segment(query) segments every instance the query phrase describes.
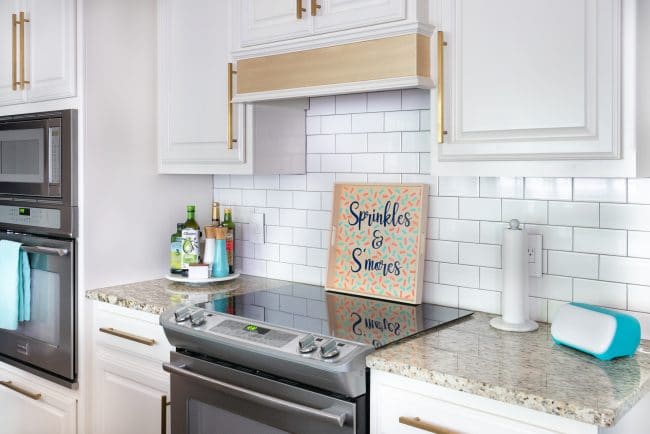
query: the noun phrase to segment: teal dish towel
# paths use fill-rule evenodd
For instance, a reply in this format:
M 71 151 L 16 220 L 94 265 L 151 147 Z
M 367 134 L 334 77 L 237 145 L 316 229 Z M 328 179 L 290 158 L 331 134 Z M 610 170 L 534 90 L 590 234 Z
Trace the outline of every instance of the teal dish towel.
M 21 250 L 21 243 L 5 240 L 0 240 L 0 328 L 12 330 L 17 330 L 19 321 L 29 321 L 31 316 L 31 291 L 30 268 L 29 261 L 27 253 Z

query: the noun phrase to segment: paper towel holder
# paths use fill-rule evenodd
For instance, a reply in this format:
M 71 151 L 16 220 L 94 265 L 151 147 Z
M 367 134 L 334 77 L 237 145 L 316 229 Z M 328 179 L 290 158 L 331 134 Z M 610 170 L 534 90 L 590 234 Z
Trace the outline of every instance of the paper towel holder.
M 500 330 L 516 332 L 525 332 L 537 330 L 539 326 L 538 323 L 529 319 L 528 291 L 527 236 L 526 231 L 522 230 L 519 220 L 513 218 L 509 223 L 509 227 L 504 229 L 504 240 L 502 250 L 502 265 L 504 269 L 504 283 L 501 298 L 501 310 L 502 316 L 494 318 L 489 322 L 491 326 Z M 515 276 L 505 272 L 507 267 L 519 268 L 523 275 Z M 511 235 L 506 234 L 511 231 Z

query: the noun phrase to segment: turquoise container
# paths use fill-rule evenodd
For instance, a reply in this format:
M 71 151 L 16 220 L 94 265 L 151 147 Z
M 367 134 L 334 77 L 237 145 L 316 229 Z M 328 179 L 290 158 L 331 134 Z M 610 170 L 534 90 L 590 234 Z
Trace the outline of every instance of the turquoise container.
M 213 277 L 227 277 L 229 274 L 229 267 L 227 254 L 226 247 L 226 243 L 225 239 L 216 239 L 215 242 L 215 253 L 214 260 L 212 266 L 212 273 L 211 273 Z

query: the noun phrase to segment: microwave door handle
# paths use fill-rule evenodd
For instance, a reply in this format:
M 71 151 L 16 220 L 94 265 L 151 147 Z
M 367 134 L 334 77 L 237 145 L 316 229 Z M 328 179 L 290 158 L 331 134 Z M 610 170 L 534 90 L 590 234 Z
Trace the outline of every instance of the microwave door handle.
M 163 369 L 172 374 L 176 374 L 202 383 L 214 389 L 227 394 L 233 396 L 264 405 L 283 411 L 287 411 L 296 414 L 308 416 L 326 422 L 335 424 L 340 427 L 344 426 L 346 415 L 345 411 L 336 414 L 323 410 L 317 409 L 257 392 L 238 386 L 224 382 L 184 369 L 184 365 L 179 367 L 166 362 L 163 365 Z
M 31 253 L 41 254 L 64 257 L 68 255 L 69 251 L 66 249 L 55 248 L 39 246 L 22 246 L 21 249 L 26 252 Z

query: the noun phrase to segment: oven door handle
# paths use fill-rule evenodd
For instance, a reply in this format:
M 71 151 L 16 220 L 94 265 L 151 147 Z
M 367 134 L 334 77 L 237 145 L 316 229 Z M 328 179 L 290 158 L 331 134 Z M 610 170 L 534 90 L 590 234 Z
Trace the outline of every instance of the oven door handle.
M 297 414 L 312 417 L 328 423 L 332 423 L 337 425 L 342 428 L 345 423 L 346 415 L 345 411 L 336 414 L 267 395 L 221 381 L 184 369 L 184 365 L 180 367 L 164 362 L 163 369 L 169 373 L 178 375 L 201 382 L 214 389 L 232 396 L 240 398 L 283 411 L 287 411 Z
M 42 254 L 62 257 L 68 255 L 69 251 L 66 249 L 48 247 L 38 246 L 26 246 L 24 245 L 20 248 L 24 251 L 30 253 Z

